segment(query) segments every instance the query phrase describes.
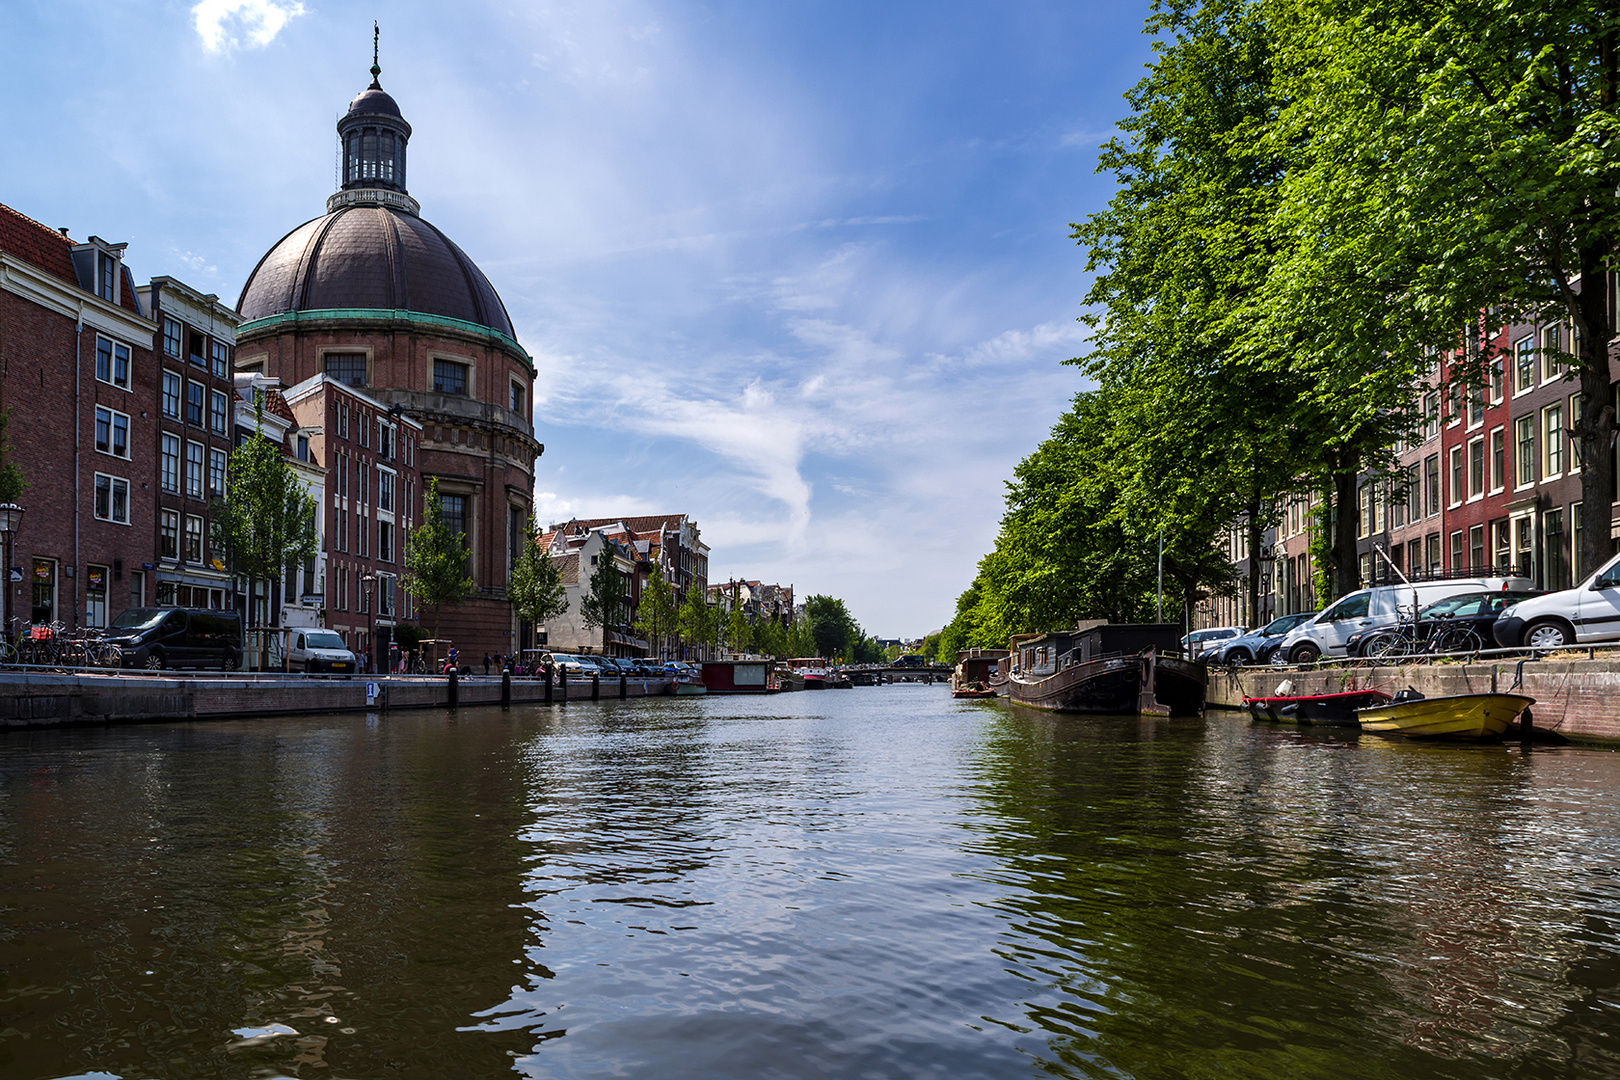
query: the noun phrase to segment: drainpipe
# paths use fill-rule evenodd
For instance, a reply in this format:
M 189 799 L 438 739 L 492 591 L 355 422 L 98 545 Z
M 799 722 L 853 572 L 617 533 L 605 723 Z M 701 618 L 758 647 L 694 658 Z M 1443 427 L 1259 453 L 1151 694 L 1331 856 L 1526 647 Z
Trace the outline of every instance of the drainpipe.
M 84 305 L 80 300 L 75 341 L 74 423 L 74 478 L 73 549 L 74 613 L 73 624 L 76 629 L 79 624 L 79 617 L 76 569 L 79 564 L 80 546 L 81 490 L 81 429 L 82 425 L 81 380 L 83 319 Z M 58 582 L 59 594 L 61 582 L 60 578 Z

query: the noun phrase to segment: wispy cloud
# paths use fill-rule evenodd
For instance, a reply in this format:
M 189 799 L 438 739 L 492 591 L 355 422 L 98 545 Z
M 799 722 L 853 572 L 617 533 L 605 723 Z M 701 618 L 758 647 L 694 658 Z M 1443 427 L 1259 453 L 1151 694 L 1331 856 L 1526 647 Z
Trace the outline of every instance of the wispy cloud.
M 192 8 L 195 27 L 205 50 L 211 53 L 221 53 L 240 46 L 243 38 L 252 47 L 264 47 L 272 41 L 290 19 L 306 13 L 302 2 L 278 0 L 202 0 Z

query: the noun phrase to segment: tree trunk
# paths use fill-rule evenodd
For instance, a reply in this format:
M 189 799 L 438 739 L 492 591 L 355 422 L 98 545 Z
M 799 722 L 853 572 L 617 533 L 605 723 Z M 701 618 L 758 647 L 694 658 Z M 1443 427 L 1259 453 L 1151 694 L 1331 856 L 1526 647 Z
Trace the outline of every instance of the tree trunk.
M 1332 521 L 1335 599 L 1360 588 L 1359 564 L 1356 555 L 1356 532 L 1359 515 L 1357 473 L 1353 469 L 1334 473 L 1333 477 L 1334 501 Z
M 1251 629 L 1265 622 L 1260 613 L 1261 541 L 1262 535 L 1260 512 L 1262 503 L 1261 494 L 1257 487 L 1251 492 L 1246 527 L 1246 543 L 1249 567 L 1248 578 L 1248 619 Z
M 1610 399 L 1609 354 L 1612 319 L 1609 311 L 1606 264 L 1610 246 L 1605 242 L 1580 249 L 1582 287 L 1574 322 L 1580 337 L 1578 357 L 1582 406 L 1581 421 L 1576 430 L 1582 450 L 1581 478 L 1582 574 L 1590 574 L 1612 554 L 1611 522 L 1615 483 L 1613 440 L 1616 428 L 1614 407 Z

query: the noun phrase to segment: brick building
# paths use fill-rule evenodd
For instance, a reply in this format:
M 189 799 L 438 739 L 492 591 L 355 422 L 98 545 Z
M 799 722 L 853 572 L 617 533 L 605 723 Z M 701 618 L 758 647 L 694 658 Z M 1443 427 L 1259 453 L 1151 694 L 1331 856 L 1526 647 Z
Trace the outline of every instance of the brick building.
M 124 246 L 92 237 L 83 243 L 0 205 L 0 410 L 9 411 L 10 460 L 20 466 L 29 484 L 19 501 L 26 513 L 14 541 L 9 588 L 13 620 L 100 626 L 127 606 L 152 600 L 154 501 L 150 454 L 157 441 L 156 394 L 158 367 L 152 355 L 156 326 L 143 312 L 131 274 L 123 264 Z
M 232 359 L 238 315 L 211 294 L 201 294 L 170 277 L 157 277 L 137 291 L 157 328 L 157 377 L 156 440 L 144 447 L 143 461 L 157 463 L 155 489 L 155 603 L 217 609 L 232 607 L 233 581 L 211 549 L 211 504 L 224 497 L 228 456 L 234 444 L 235 396 Z

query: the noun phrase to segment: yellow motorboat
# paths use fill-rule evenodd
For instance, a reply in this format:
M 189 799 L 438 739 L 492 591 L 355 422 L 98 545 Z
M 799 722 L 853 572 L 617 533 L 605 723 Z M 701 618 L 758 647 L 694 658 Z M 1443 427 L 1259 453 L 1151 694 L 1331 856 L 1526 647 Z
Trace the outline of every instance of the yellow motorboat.
M 1481 739 L 1500 737 L 1523 710 L 1534 703 L 1534 698 L 1514 694 L 1488 693 L 1436 697 L 1409 696 L 1404 691 L 1388 704 L 1357 711 L 1356 717 L 1363 731 L 1419 738 Z

